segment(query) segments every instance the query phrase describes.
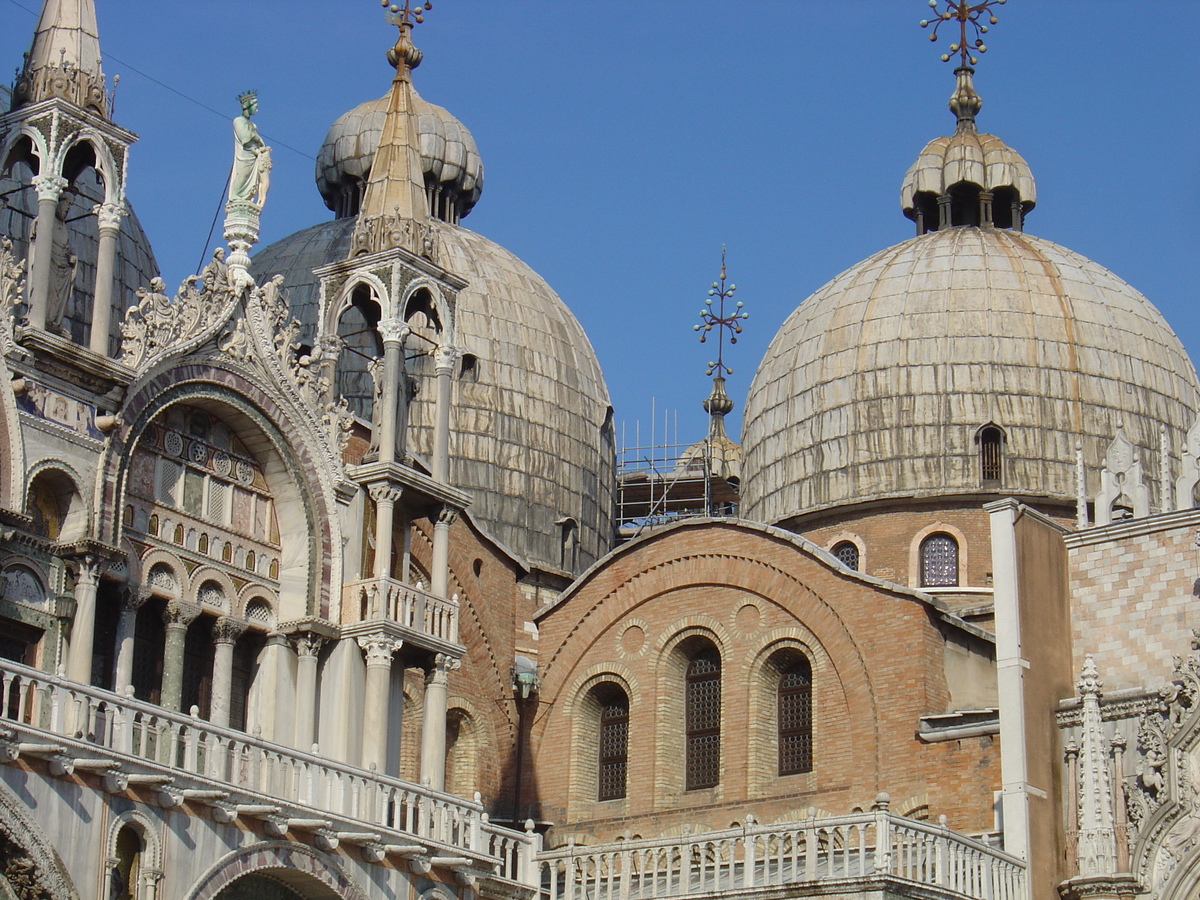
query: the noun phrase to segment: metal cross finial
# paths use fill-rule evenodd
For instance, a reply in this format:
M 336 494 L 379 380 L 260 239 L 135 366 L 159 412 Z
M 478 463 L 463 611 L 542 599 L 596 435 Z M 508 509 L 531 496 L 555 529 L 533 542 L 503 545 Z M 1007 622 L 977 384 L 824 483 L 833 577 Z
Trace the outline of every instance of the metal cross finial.
M 991 7 L 1005 4 L 1008 0 L 981 0 L 973 3 L 968 0 L 943 0 L 946 4 L 946 10 L 937 13 L 939 0 L 928 0 L 928 5 L 935 10 L 935 18 L 921 21 L 921 28 L 933 27 L 929 39 L 936 43 L 940 27 L 947 22 L 958 21 L 960 36 L 957 43 L 950 43 L 949 52 L 941 55 L 942 61 L 949 61 L 954 54 L 960 55 L 962 66 L 974 65 L 979 61 L 974 52 L 985 53 L 987 48 L 981 36 L 989 31 L 989 25 L 997 24 L 998 20 Z M 969 44 L 968 26 L 974 30 L 974 41 Z M 986 24 L 981 23 L 980 19 L 986 12 L 987 16 Z
M 727 374 L 732 374 L 733 370 L 723 363 L 723 346 L 725 333 L 728 329 L 731 346 L 737 343 L 737 335 L 742 332 L 741 320 L 748 319 L 748 313 L 741 311 L 743 304 L 740 300 L 736 302 L 730 314 L 726 314 L 726 301 L 732 301 L 737 285 L 727 285 L 726 260 L 726 248 L 722 247 L 722 261 L 719 280 L 712 283 L 705 301 L 706 307 L 699 312 L 703 324 L 694 325 L 694 331 L 700 332 L 700 342 L 705 343 L 709 332 L 715 327 L 718 329 L 718 352 L 716 361 L 709 361 L 706 375 L 722 377 Z M 715 314 L 713 308 L 714 299 L 718 300 Z
M 381 0 L 381 6 L 388 8 L 387 17 L 388 22 L 404 30 L 411 30 L 414 24 L 421 24 L 424 20 L 424 13 L 432 9 L 432 2 L 417 3 L 414 7 L 413 0 L 405 0 L 403 7 L 388 0 Z

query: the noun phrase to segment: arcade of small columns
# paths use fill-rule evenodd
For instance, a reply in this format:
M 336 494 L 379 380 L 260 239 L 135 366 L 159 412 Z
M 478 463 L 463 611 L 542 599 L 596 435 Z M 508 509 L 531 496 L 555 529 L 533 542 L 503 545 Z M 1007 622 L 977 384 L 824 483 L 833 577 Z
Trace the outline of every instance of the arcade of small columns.
M 29 327 L 45 331 L 51 298 L 53 238 L 57 208 L 63 193 L 70 185 L 66 178 L 44 171 L 32 179 L 38 198 L 38 210 L 33 251 L 33 267 L 29 275 L 29 290 L 27 319 Z M 96 208 L 99 237 L 89 350 L 100 356 L 109 357 L 109 342 L 111 327 L 111 313 L 121 221 L 129 212 L 125 203 L 119 200 L 100 204 Z M 106 184 L 109 176 L 105 171 Z

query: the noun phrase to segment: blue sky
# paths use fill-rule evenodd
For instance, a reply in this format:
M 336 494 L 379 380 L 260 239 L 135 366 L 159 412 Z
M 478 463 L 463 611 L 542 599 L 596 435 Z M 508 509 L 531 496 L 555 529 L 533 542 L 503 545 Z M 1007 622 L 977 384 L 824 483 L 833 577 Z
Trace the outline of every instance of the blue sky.
M 503 244 L 539 271 L 573 309 L 597 348 L 620 423 L 648 428 L 653 397 L 660 437 L 666 409 L 686 441 L 701 436 L 708 350 L 691 331 L 727 244 L 730 274 L 752 318 L 728 359 L 737 419 L 755 368 L 776 328 L 803 298 L 854 262 L 913 234 L 897 202 L 901 177 L 925 142 L 954 128 L 946 106 L 954 75 L 917 23 L 929 12 L 923 0 L 641 0 L 438 0 L 415 36 L 426 57 L 414 80 L 421 95 L 456 114 L 474 133 L 486 166 L 485 194 L 465 225 Z M 1039 202 L 1027 230 L 1091 257 L 1129 281 L 1157 304 L 1193 355 L 1200 350 L 1196 278 L 1200 229 L 1200 115 L 1196 111 L 1200 63 L 1185 41 L 1200 31 L 1200 3 L 1190 0 L 1143 4 L 1105 0 L 1011 0 L 1000 12 L 975 80 L 985 104 L 978 123 L 1024 154 L 1038 180 Z M 341 112 L 387 91 L 390 75 L 382 56 L 394 38 L 375 0 L 205 1 L 96 0 L 106 72 L 121 75 L 115 119 L 142 136 L 132 157 L 128 191 L 170 285 L 196 270 L 225 181 L 232 149 L 228 122 L 130 70 L 131 65 L 231 118 L 245 87 L 260 91 L 260 127 L 276 150 L 271 196 L 264 218 L 264 244 L 329 217 L 313 184 L 313 160 L 329 125 Z M 15 68 L 28 45 L 40 0 L 0 0 L 0 64 Z

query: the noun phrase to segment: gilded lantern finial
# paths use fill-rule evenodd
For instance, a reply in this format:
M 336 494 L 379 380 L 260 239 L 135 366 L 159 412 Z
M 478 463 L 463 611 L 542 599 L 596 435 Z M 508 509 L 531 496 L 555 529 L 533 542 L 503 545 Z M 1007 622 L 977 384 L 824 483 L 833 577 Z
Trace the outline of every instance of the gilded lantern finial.
M 388 22 L 399 29 L 399 35 L 396 43 L 388 52 L 387 56 L 389 64 L 397 68 L 399 76 L 403 77 L 409 71 L 419 66 L 422 58 L 421 52 L 412 42 L 411 33 L 415 25 L 423 23 L 425 13 L 432 9 L 432 2 L 415 3 L 411 0 L 406 0 L 402 6 L 389 0 L 381 0 L 381 4 L 387 11 L 385 15 Z
M 955 53 L 960 56 L 960 67 L 975 65 L 979 58 L 973 54 L 986 52 L 987 48 L 983 38 L 990 26 L 998 23 L 993 7 L 1006 4 L 1007 0 L 983 0 L 973 3 L 968 0 L 943 0 L 946 5 L 944 10 L 938 12 L 939 0 L 928 0 L 928 5 L 935 11 L 935 17 L 920 22 L 923 28 L 932 28 L 929 37 L 932 42 L 938 41 L 940 28 L 950 22 L 958 22 L 960 34 L 958 40 L 950 45 L 949 52 L 941 55 L 942 61 L 949 61 Z

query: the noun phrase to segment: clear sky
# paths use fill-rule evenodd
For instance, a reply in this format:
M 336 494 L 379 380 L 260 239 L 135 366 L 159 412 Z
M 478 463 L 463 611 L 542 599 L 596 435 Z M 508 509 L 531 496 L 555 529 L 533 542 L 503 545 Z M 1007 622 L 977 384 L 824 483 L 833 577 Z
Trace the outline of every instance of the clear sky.
M 438 0 L 414 38 L 426 55 L 414 81 L 424 98 L 448 108 L 472 130 L 487 168 L 483 198 L 464 224 L 507 247 L 539 271 L 567 302 L 591 337 L 610 387 L 618 423 L 649 425 L 653 397 L 661 436 L 664 410 L 677 411 L 680 441 L 703 433 L 708 350 L 691 331 L 727 244 L 730 274 L 751 317 L 730 361 L 729 392 L 741 413 L 747 386 L 771 336 L 798 303 L 841 270 L 914 232 L 898 208 L 901 177 L 925 142 L 954 128 L 946 106 L 954 75 L 917 23 L 930 12 L 923 0 L 523 0 Z M 1013 0 L 1000 9 L 975 81 L 984 102 L 979 128 L 999 135 L 1027 159 L 1037 180 L 1039 201 L 1026 229 L 1101 262 L 1147 295 L 1164 314 L 1193 355 L 1200 351 L 1197 276 L 1200 223 L 1200 57 L 1190 43 L 1200 31 L 1197 1 Z M 271 195 L 264 216 L 264 244 L 329 217 L 313 184 L 313 159 L 332 120 L 356 104 L 386 93 L 391 77 L 383 56 L 395 37 L 376 0 L 200 0 L 96 0 L 106 74 L 120 74 L 115 119 L 142 136 L 132 157 L 128 191 L 170 285 L 196 270 L 228 171 L 237 93 L 251 86 L 260 92 L 260 129 L 276 149 Z M 29 44 L 39 0 L 0 0 L 0 64 L 15 69 Z M 227 121 L 132 71 L 130 66 L 223 113 Z

